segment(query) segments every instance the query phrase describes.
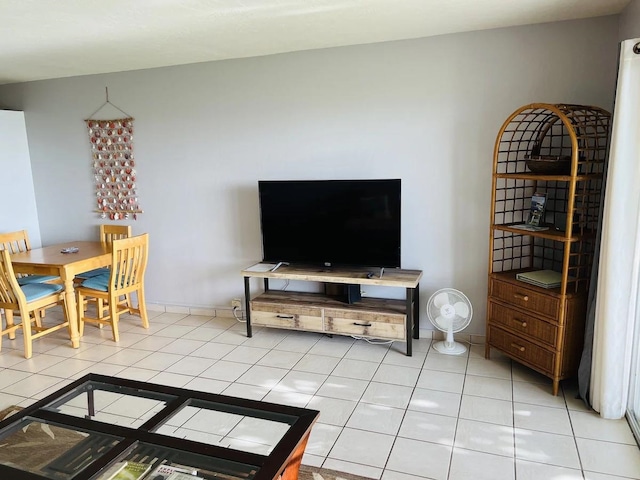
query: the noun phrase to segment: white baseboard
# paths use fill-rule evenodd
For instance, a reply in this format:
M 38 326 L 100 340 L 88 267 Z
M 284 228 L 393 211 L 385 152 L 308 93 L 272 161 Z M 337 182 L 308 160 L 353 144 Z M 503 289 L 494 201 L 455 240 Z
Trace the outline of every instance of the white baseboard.
M 151 311 L 162 312 L 166 312 L 166 308 L 165 305 L 156 304 L 152 303 L 148 303 L 146 304 L 147 310 Z
M 467 342 L 473 345 L 484 345 L 486 342 L 486 336 L 482 335 L 472 334 L 468 334 L 462 332 L 454 334 L 454 339 Z M 445 340 L 447 334 L 438 330 L 434 330 L 432 335 L 434 340 Z
M 195 307 L 172 305 L 168 305 L 151 303 L 147 303 L 147 310 L 156 312 L 179 313 L 189 315 L 215 317 L 215 316 L 222 317 L 233 317 L 232 309 L 228 307 L 222 307 L 218 308 L 214 307 Z

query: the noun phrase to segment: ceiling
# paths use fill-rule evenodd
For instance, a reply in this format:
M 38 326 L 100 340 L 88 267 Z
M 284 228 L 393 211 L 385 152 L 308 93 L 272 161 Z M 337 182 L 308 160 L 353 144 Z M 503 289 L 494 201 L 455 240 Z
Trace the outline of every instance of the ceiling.
M 593 17 L 620 13 L 631 0 L 143 0 L 0 0 L 0 84 L 91 74 L 131 70 L 340 46 L 373 43 L 511 26 Z

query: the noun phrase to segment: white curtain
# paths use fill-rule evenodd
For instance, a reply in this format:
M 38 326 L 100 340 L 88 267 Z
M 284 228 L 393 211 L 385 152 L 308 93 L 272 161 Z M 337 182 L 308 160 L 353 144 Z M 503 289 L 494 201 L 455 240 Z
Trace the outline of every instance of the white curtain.
M 616 96 L 604 207 L 594 332 L 590 398 L 593 407 L 604 418 L 619 419 L 625 415 L 628 399 L 633 340 L 639 301 L 640 257 L 640 52 L 640 39 L 622 41 Z

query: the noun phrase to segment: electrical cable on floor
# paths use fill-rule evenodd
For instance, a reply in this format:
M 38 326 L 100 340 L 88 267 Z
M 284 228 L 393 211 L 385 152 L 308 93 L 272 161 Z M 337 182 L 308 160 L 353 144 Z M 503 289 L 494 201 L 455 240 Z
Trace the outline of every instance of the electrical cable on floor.
M 246 319 L 245 319 L 238 317 L 237 312 L 237 310 L 240 308 L 236 306 L 234 306 L 232 310 L 233 315 L 235 319 L 239 322 L 244 323 L 246 323 Z
M 393 340 L 385 341 L 377 341 L 369 339 L 369 338 L 352 335 L 351 336 L 351 337 L 357 340 L 363 340 L 367 342 L 368 343 L 375 345 L 390 345 L 394 342 Z

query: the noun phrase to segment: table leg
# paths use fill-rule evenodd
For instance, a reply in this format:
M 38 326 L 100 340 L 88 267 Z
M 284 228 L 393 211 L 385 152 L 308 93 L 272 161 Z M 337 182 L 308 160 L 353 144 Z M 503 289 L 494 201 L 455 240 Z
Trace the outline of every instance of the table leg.
M 410 288 L 406 288 L 406 329 L 405 333 L 406 341 L 406 356 L 412 356 L 412 342 L 413 336 L 414 318 L 413 320 L 414 312 L 414 289 Z
M 251 338 L 252 336 L 251 318 L 250 311 L 250 277 L 244 277 L 245 304 L 246 328 L 247 333 L 247 337 Z
M 294 452 L 289 462 L 282 473 L 280 480 L 297 480 L 298 476 L 299 470 L 305 449 L 309 438 L 310 433 L 308 433 L 303 439 L 297 448 Z
M 66 271 L 60 273 L 62 281 L 63 279 L 64 287 L 65 307 L 69 324 L 69 328 L 71 343 L 73 348 L 79 348 L 78 318 L 77 315 L 77 308 L 73 281 L 74 275 L 68 275 Z
M 7 330 L 14 326 L 14 319 L 13 321 L 14 316 L 13 311 L 9 309 L 4 309 L 4 313 L 6 321 L 6 326 Z M 10 330 L 9 335 L 9 340 L 10 338 L 12 340 L 16 338 L 15 330 Z M 1 316 L 0 317 L 0 322 L 2 321 Z M 0 323 L 0 331 L 1 329 L 2 331 L 1 325 Z M 1 338 L 0 341 L 1 343 Z
M 419 283 L 414 289 L 413 322 L 414 322 L 413 329 L 413 339 L 419 339 L 419 321 L 420 317 L 419 312 L 419 301 L 420 303 L 419 294 Z

